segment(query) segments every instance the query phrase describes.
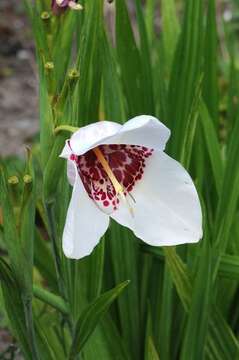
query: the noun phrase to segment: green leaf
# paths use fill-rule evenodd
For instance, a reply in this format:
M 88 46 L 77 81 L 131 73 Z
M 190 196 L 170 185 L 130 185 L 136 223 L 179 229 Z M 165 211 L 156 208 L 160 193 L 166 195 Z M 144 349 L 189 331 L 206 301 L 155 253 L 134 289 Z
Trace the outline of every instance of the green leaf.
M 4 239 L 14 273 L 21 288 L 23 296 L 31 297 L 32 287 L 33 254 L 33 240 L 35 216 L 34 182 L 34 176 L 32 170 L 26 168 L 27 172 L 20 181 L 24 180 L 23 190 L 21 202 L 18 206 L 18 211 L 14 213 L 13 203 L 11 201 L 11 191 L 16 192 L 18 189 L 11 189 L 11 187 L 19 185 L 13 185 L 7 184 L 4 171 L 1 167 L 0 170 L 0 201 L 2 205 L 4 229 Z
M 85 18 L 79 41 L 77 60 L 77 67 L 80 73 L 80 79 L 75 96 L 75 103 L 78 105 L 74 111 L 72 125 L 78 126 L 82 126 L 88 123 L 97 121 L 99 117 L 99 108 L 102 72 L 102 50 L 100 46 L 102 41 L 103 31 L 103 0 L 95 0 L 87 3 L 85 9 Z
M 147 351 L 146 355 L 147 354 L 145 358 L 147 360 L 159 360 L 159 356 L 156 349 L 154 344 L 152 338 L 149 336 L 147 344 Z
M 221 359 L 225 360 L 236 359 L 239 355 L 239 343 L 237 338 L 217 307 L 212 312 L 212 317 L 209 325 L 210 335 L 207 340 L 208 344 L 208 351 L 210 351 L 210 354 L 214 356 L 215 359 Z
M 4 226 L 4 236 L 6 245 L 8 250 L 12 268 L 14 272 L 14 278 L 12 281 L 12 287 L 15 280 L 17 284 L 18 297 L 21 297 L 23 309 L 23 313 L 25 316 L 26 329 L 32 353 L 36 360 L 39 358 L 35 335 L 32 310 L 32 287 L 33 265 L 33 242 L 34 234 L 35 212 L 35 198 L 34 190 L 35 186 L 34 175 L 30 155 L 29 157 L 23 177 L 23 186 L 21 202 L 18 204 L 18 213 L 16 216 L 13 211 L 13 204 L 9 201 L 10 193 L 10 184 L 7 188 L 5 177 L 2 170 L 1 173 L 0 185 L 2 194 L 1 199 L 1 203 L 3 204 Z M 6 272 L 6 276 L 10 276 Z
M 141 65 L 142 81 L 142 85 L 144 89 L 144 113 L 154 115 L 155 113 L 154 97 L 153 88 L 152 68 L 151 61 L 151 54 L 149 48 L 148 38 L 144 16 L 142 9 L 142 6 L 140 0 L 135 0 L 136 12 L 137 19 L 140 37 L 140 51 Z
M 227 278 L 232 279 L 239 280 L 239 256 L 231 255 L 226 255 L 226 254 L 221 256 L 221 259 L 219 267 L 219 275 Z
M 147 30 L 148 38 L 151 46 L 154 39 L 155 34 L 154 29 L 154 15 L 156 7 L 157 1 L 155 0 L 148 0 L 146 1 L 145 10 L 145 22 Z
M 116 0 L 116 21 L 115 25 L 116 39 L 117 51 L 118 57 L 124 89 L 126 99 L 128 106 L 128 115 L 129 117 L 144 113 L 144 97 L 142 79 L 142 72 L 140 54 L 135 41 L 125 0 Z
M 49 203 L 53 202 L 59 181 L 59 177 L 62 171 L 62 166 L 64 159 L 59 158 L 59 156 L 64 146 L 66 140 L 68 136 L 68 134 L 59 133 L 55 138 L 55 140 L 52 148 L 50 154 L 48 154 L 48 160 L 44 170 L 44 198 L 47 203 Z
M 23 301 L 21 291 L 14 274 L 8 265 L 0 258 L 0 278 L 5 307 L 9 319 L 12 332 L 18 341 L 24 355 L 24 358 L 28 360 L 37 360 L 39 357 L 38 351 L 34 348 L 36 345 L 31 342 L 36 340 L 32 338 L 31 329 L 27 328 L 30 326 L 28 325 L 33 326 L 33 324 L 28 324 L 28 320 L 26 312 L 26 306 Z M 41 349 L 41 353 L 46 360 L 53 360 L 51 350 L 38 330 L 38 327 L 36 326 L 36 334 L 37 348 Z M 35 319 L 35 326 L 38 325 L 37 321 Z
M 102 238 L 99 245 L 96 248 L 90 258 L 89 265 L 89 270 L 87 278 L 90 283 L 88 294 L 90 301 L 96 298 L 100 295 L 102 289 L 102 285 L 104 268 L 105 245 L 105 241 L 104 238 Z
M 218 195 L 219 195 L 221 191 L 223 172 L 223 165 L 220 147 L 215 128 L 212 119 L 204 102 L 201 100 L 199 109 L 200 113 L 200 120 L 202 125 L 203 133 L 212 169 L 215 183 Z
M 159 356 L 156 349 L 153 339 L 152 330 L 152 320 L 150 311 L 148 311 L 147 325 L 146 329 L 145 342 L 145 349 L 144 360 L 159 360 Z
M 43 278 L 43 279 L 47 281 L 48 285 L 51 289 L 56 291 L 57 289 L 57 281 L 55 271 L 54 263 L 50 250 L 49 242 L 43 237 L 39 230 L 35 230 L 34 251 L 34 265 L 39 272 Z
M 218 61 L 217 36 L 216 11 L 215 0 L 209 0 L 208 4 L 207 23 L 205 41 L 205 47 L 204 49 L 205 53 L 204 60 L 204 76 L 203 97 L 213 121 L 213 125 L 217 127 L 218 115 L 218 83 L 217 74 L 218 70 L 217 65 Z
M 184 263 L 177 254 L 175 248 L 171 247 L 164 247 L 165 258 L 166 264 L 167 262 L 172 277 L 178 293 L 185 309 L 188 309 L 191 299 L 192 285 L 191 287 L 190 277 L 187 271 L 186 265 Z
M 188 319 L 184 335 L 183 345 L 180 359 L 203 359 L 205 356 L 205 352 L 208 330 L 209 319 L 210 317 L 212 294 L 212 273 L 211 269 L 212 259 L 212 253 L 210 245 L 205 236 L 204 241 L 203 248 L 201 252 L 195 280 L 193 286 L 193 290 Z
M 138 295 L 139 291 L 138 286 L 139 276 L 138 272 L 139 256 L 139 246 L 134 237 L 128 230 L 123 228 L 114 222 L 111 226 L 108 239 L 109 255 L 111 261 L 107 268 L 107 271 L 111 271 L 114 279 L 114 285 L 126 279 L 130 280 L 131 284 L 117 301 L 117 303 L 119 310 L 119 317 L 120 325 L 122 328 L 122 336 L 132 356 L 139 357 L 140 347 L 137 340 L 140 338 L 140 319 L 139 315 L 140 309 L 139 299 Z
M 10 323 L 12 332 L 18 340 L 25 357 L 27 360 L 31 360 L 31 350 L 25 322 L 24 309 L 20 292 L 17 282 L 14 275 L 12 271 L 6 263 L 0 257 L 0 278 L 1 282 L 2 290 L 5 306 Z
M 47 304 L 51 306 L 59 311 L 63 314 L 68 315 L 69 313 L 69 307 L 68 305 L 61 297 L 54 294 L 45 289 L 35 285 L 33 287 L 33 293 L 35 297 Z
M 170 359 L 171 355 L 171 345 L 170 336 L 173 319 L 172 309 L 173 303 L 173 285 L 171 275 L 169 271 L 169 268 L 167 264 L 165 264 L 163 277 L 162 294 L 160 300 L 161 300 L 160 313 L 160 320 L 158 330 L 158 336 L 157 340 L 160 351 L 160 356 L 164 359 Z
M 218 308 L 214 306 L 213 310 L 208 315 L 210 315 L 209 322 L 209 333 L 207 340 L 206 350 L 209 357 L 216 356 L 216 358 L 228 359 L 235 358 L 239 353 L 239 343 L 228 324 L 226 322 Z M 169 266 L 170 271 L 176 288 L 185 310 L 188 313 L 192 299 L 192 281 L 186 266 L 180 258 L 176 253 L 173 248 L 168 247 L 164 248 L 166 260 Z M 216 351 L 218 355 L 215 355 L 215 349 Z M 213 302 L 213 299 L 210 301 Z
M 3 218 L 4 230 L 3 234 L 4 236 L 4 240 L 10 259 L 12 265 L 14 269 L 14 271 L 18 278 L 19 283 L 24 284 L 24 275 L 23 277 L 24 271 L 23 264 L 21 260 L 21 251 L 19 241 L 19 237 L 16 226 L 16 220 L 12 205 L 10 201 L 11 198 L 8 186 L 6 181 L 4 169 L 0 166 L 0 201 L 2 208 L 2 214 Z
M 201 73 L 202 52 L 203 40 L 203 27 L 202 0 L 190 0 L 186 2 L 186 6 L 182 31 L 180 37 L 175 54 L 173 63 L 172 72 L 170 79 L 168 98 L 168 111 L 167 119 L 172 131 L 170 146 L 170 153 L 177 158 L 180 158 L 182 148 L 182 144 L 184 144 L 187 133 L 190 109 Z
M 107 311 L 109 307 L 112 303 L 120 294 L 124 288 L 128 285 L 129 281 L 125 281 L 109 291 L 100 296 L 87 307 L 80 316 L 76 324 L 72 343 L 69 355 L 69 359 L 73 359 L 80 352 L 81 352 L 88 339 L 92 333 L 95 329 L 100 320 Z
M 52 42 L 50 47 L 53 49 L 52 59 L 54 64 L 58 86 L 58 90 L 62 88 L 67 72 L 68 66 L 71 60 L 71 52 L 73 44 L 72 38 L 76 29 L 76 25 L 77 21 L 79 21 L 82 16 L 82 12 L 76 11 L 69 11 L 61 16 L 55 18 L 54 26 L 52 26 L 53 34 L 51 38 L 50 38 Z
M 180 31 L 179 23 L 177 18 L 175 5 L 175 1 L 173 0 L 162 0 L 161 2 L 162 20 L 162 27 L 163 31 L 162 33 L 163 39 L 163 43 L 164 61 L 166 65 L 167 69 L 171 69 L 171 67 L 176 47 Z
M 233 223 L 234 218 L 239 196 L 239 189 L 238 185 L 239 181 L 239 167 L 234 165 L 238 163 L 239 153 L 239 144 L 238 140 L 239 124 L 239 113 L 232 132 L 230 143 L 228 147 L 227 156 L 221 191 L 221 195 L 219 201 L 217 209 L 215 225 L 214 226 L 214 236 L 216 240 L 218 247 L 222 252 L 226 250 L 229 240 L 230 230 Z
M 120 78 L 117 72 L 117 65 L 113 50 L 108 40 L 106 33 L 104 31 L 102 42 L 103 54 L 102 58 L 103 76 L 104 105 L 104 109 L 106 117 L 106 119 L 122 122 L 126 119 L 124 106 L 124 102 Z
M 239 73 L 236 61 L 236 60 L 232 55 L 230 62 L 230 70 L 229 87 L 228 91 L 227 110 L 227 117 L 230 123 L 230 133 L 233 128 L 237 119 L 238 110 L 237 101 L 238 91 L 239 77 Z
M 89 340 L 85 345 L 83 351 L 83 356 L 88 360 L 94 360 L 97 358 L 107 360 L 117 359 L 122 360 L 129 360 L 130 357 L 126 350 L 123 342 L 119 332 L 114 323 L 108 314 L 106 314 L 103 319 L 96 328 L 92 334 Z
M 185 167 L 187 169 L 188 169 L 190 164 L 195 136 L 196 131 L 199 112 L 199 108 L 201 93 L 201 78 L 199 78 L 197 83 L 195 83 L 195 89 L 194 96 L 192 99 L 192 103 L 190 107 L 187 122 L 187 126 L 185 130 L 185 132 L 184 143 L 182 143 L 182 147 L 180 161 Z
M 20 238 L 21 256 L 21 260 L 23 263 L 22 267 L 24 268 L 24 287 L 22 288 L 23 296 L 32 297 L 33 268 L 34 239 L 35 212 L 36 205 L 35 202 L 35 192 L 36 186 L 35 175 L 34 171 L 33 166 L 32 154 L 28 150 L 28 157 L 24 174 L 23 175 L 23 187 L 22 200 L 20 210 L 19 222 L 20 234 L 19 233 Z

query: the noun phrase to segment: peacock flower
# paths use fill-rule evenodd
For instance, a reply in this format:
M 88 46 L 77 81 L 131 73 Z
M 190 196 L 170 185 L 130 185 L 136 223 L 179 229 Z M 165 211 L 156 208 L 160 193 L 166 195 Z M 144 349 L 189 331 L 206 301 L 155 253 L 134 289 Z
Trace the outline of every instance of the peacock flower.
M 67 173 L 69 181 L 73 188 L 72 194 L 67 214 L 63 235 L 63 250 L 66 256 L 70 258 L 78 259 L 90 254 L 106 231 L 109 225 L 110 217 L 120 224 L 131 229 L 138 238 L 153 246 L 164 246 L 198 242 L 202 236 L 202 217 L 200 204 L 197 192 L 190 176 L 182 166 L 164 152 L 165 146 L 170 134 L 170 130 L 158 120 L 151 116 L 142 115 L 131 119 L 123 125 L 108 121 L 102 121 L 85 126 L 77 131 L 68 139 L 60 156 L 67 159 Z
M 74 10 L 82 10 L 83 8 L 81 4 L 76 3 L 76 0 L 52 0 L 51 7 L 54 14 L 58 15 L 60 14 L 69 8 L 73 9 Z

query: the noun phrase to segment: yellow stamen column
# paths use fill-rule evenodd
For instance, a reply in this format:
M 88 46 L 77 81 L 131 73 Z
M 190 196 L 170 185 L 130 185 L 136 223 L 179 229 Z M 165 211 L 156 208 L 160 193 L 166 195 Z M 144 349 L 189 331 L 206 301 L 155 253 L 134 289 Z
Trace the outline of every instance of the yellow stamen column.
M 127 205 L 129 209 L 131 215 L 133 216 L 133 210 L 131 206 L 129 204 L 125 196 L 123 186 L 119 183 L 109 165 L 103 154 L 99 148 L 100 147 L 95 147 L 97 148 L 92 149 L 100 163 L 110 179 L 115 190 L 117 195 L 120 195 L 124 201 Z

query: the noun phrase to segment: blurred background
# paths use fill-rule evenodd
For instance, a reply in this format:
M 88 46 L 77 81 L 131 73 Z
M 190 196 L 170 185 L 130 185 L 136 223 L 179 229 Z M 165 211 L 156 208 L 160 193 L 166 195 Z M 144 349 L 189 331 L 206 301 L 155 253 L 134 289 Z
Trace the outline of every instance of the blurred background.
M 23 3 L 16 0 L 1 0 L 0 3 L 0 95 L 0 152 L 1 156 L 5 156 L 23 152 L 23 144 L 27 143 L 37 131 L 38 127 L 37 84 L 34 54 L 34 48 L 30 29 L 25 16 L 24 11 Z
M 38 116 L 36 67 L 34 53 L 34 49 L 31 31 L 26 18 L 22 2 L 15 0 L 1 0 L 0 3 L 0 157 L 4 157 L 17 154 L 18 155 L 23 155 L 25 144 L 29 143 L 38 130 Z M 6 329 L 6 325 L 3 313 L 0 313 L 0 358 L 4 359 L 4 354 L 9 355 L 18 352 L 13 343 L 13 339 Z M 16 358 L 20 359 L 20 354 Z
M 34 47 L 30 28 L 24 12 L 23 2 L 15 0 L 1 0 L 0 3 L 0 156 L 6 156 L 16 154 L 22 154 L 24 150 L 24 144 L 28 143 L 37 132 L 38 128 L 37 82 L 37 75 L 34 53 Z M 231 0 L 218 0 L 217 5 L 219 29 L 221 28 L 222 22 L 230 23 L 233 31 L 239 31 L 239 21 L 238 2 Z M 106 1 L 105 15 L 110 27 L 114 27 L 113 16 L 113 7 L 110 3 Z M 155 20 L 155 28 L 158 32 L 160 28 L 160 14 L 158 10 Z M 127 0 L 132 19 L 134 22 L 134 8 L 132 0 Z M 221 45 L 222 53 L 226 56 L 222 40 Z M 221 32 L 221 41 L 225 35 Z M 179 13 L 180 11 L 180 1 L 178 1 Z
M 37 134 L 38 126 L 37 81 L 37 74 L 34 53 L 34 46 L 32 38 L 31 30 L 24 12 L 23 2 L 15 0 L 1 0 L 0 3 L 0 156 L 7 156 L 17 154 L 23 154 L 25 145 L 30 142 L 33 136 Z M 220 47 L 225 61 L 227 57 L 223 42 L 225 36 L 223 23 L 229 25 L 233 32 L 239 31 L 239 20 L 238 1 L 228 0 L 217 0 L 218 24 L 218 30 L 221 31 Z M 106 1 L 105 14 L 109 27 L 113 28 L 114 25 L 113 6 L 110 1 Z M 133 23 L 135 16 L 133 0 L 127 1 Z M 155 31 L 160 32 L 160 12 L 159 9 L 155 19 Z M 178 1 L 178 9 L 180 14 L 180 1 Z M 220 65 L 225 66 L 225 62 Z M 159 5 L 160 7 L 160 0 L 158 0 Z

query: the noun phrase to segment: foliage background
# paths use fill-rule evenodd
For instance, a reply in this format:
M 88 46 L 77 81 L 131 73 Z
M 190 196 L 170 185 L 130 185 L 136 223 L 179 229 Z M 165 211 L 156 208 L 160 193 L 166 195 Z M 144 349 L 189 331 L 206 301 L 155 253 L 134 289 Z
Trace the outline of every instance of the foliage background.
M 164 0 L 133 1 L 134 17 L 130 18 L 125 0 L 115 0 L 110 6 L 115 7 L 114 33 L 103 16 L 103 0 L 84 0 L 84 11 L 77 13 L 69 10 L 59 17 L 51 15 L 49 0 L 33 2 L 25 0 L 25 4 L 35 40 L 39 79 L 40 135 L 25 163 L 19 159 L 1 160 L 0 202 L 2 215 L 0 236 L 3 255 L 0 260 L 0 270 L 2 293 L 1 307 L 8 325 L 15 337 L 26 359 L 203 359 L 237 359 L 239 355 L 238 328 L 239 312 L 238 303 L 239 251 L 238 204 L 239 191 L 238 47 L 238 3 L 195 0 L 180 1 Z M 155 248 L 143 245 L 130 232 L 113 223 L 104 238 L 91 256 L 79 261 L 68 260 L 62 255 L 61 236 L 70 193 L 63 162 L 58 156 L 68 134 L 63 132 L 55 133 L 54 128 L 62 124 L 81 126 L 103 118 L 121 122 L 140 113 L 156 115 L 172 130 L 172 136 L 167 148 L 169 154 L 184 164 L 194 179 L 202 201 L 204 216 L 204 238 L 199 244 L 174 248 Z

